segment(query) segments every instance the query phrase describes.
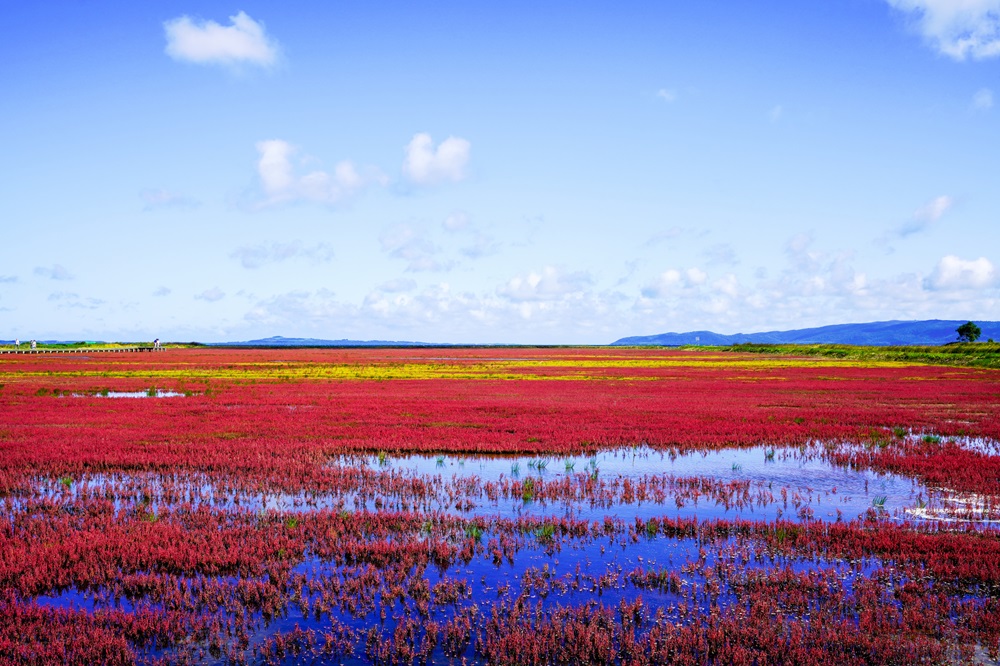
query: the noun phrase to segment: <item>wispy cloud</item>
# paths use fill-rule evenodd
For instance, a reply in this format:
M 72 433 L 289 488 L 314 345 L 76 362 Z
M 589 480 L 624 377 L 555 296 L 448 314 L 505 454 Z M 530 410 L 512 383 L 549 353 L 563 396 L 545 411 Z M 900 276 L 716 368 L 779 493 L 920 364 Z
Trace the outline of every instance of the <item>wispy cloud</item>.
M 904 13 L 927 42 L 940 53 L 959 61 L 969 58 L 982 59 L 1000 56 L 1000 0 L 886 0 L 888 4 Z
M 472 242 L 463 246 L 458 250 L 461 254 L 470 259 L 475 259 L 496 254 L 500 249 L 501 243 L 492 236 L 479 229 L 473 224 L 470 216 L 463 211 L 456 211 L 451 214 L 443 221 L 442 226 L 445 231 L 453 235 L 463 235 L 467 237 L 472 236 Z
M 875 245 L 883 247 L 886 253 L 892 253 L 895 249 L 891 243 L 895 240 L 901 240 L 925 231 L 941 219 L 954 205 L 954 199 L 946 195 L 941 195 L 929 201 L 916 210 L 908 220 L 890 230 L 875 240 Z
M 76 308 L 93 310 L 98 308 L 106 302 L 101 299 L 82 297 L 78 293 L 68 292 L 54 292 L 48 295 L 48 301 L 57 303 L 57 307 L 62 308 Z
M 164 297 L 172 293 L 172 290 L 164 286 L 160 286 L 151 294 L 155 297 Z
M 705 249 L 703 254 L 710 263 L 729 265 L 735 265 L 739 263 L 739 259 L 733 246 L 729 243 L 718 243 Z
M 485 233 L 476 231 L 472 243 L 461 248 L 460 251 L 463 255 L 471 259 L 476 259 L 493 255 L 500 251 L 501 243 L 491 236 Z
M 18 282 L 18 277 L 16 276 L 4 275 L 0 275 L 0 283 L 5 283 L 9 284 Z
M 403 166 L 403 174 L 415 184 L 428 185 L 449 181 L 453 182 L 463 180 L 466 176 L 466 170 L 470 157 L 471 143 L 465 139 L 453 136 L 444 140 L 435 149 L 431 135 L 424 133 L 417 133 L 405 148 L 405 158 Z
M 225 298 L 225 292 L 217 287 L 213 287 L 202 292 L 194 296 L 195 299 L 210 302 L 215 302 Z
M 826 257 L 822 252 L 811 249 L 814 242 L 814 237 L 812 232 L 806 232 L 797 234 L 788 240 L 785 246 L 785 252 L 794 268 L 799 271 L 810 271 L 815 270 Z
M 653 235 L 643 242 L 643 247 L 652 247 L 677 238 L 684 234 L 686 230 L 675 226 Z
M 74 278 L 74 275 L 69 272 L 65 267 L 60 264 L 55 264 L 50 267 L 37 267 L 33 270 L 35 274 L 44 277 L 55 280 L 70 280 Z
M 993 107 L 994 102 L 992 90 L 988 88 L 982 88 L 975 93 L 972 98 L 971 107 L 973 111 L 985 111 Z
M 144 203 L 143 210 L 148 211 L 161 208 L 176 207 L 194 207 L 200 204 L 194 199 L 181 194 L 163 189 L 146 189 L 141 192 L 140 196 Z
M 470 225 L 471 217 L 463 211 L 456 211 L 451 214 L 443 221 L 442 225 L 445 230 L 451 232 L 457 232 L 465 229 Z
M 166 53 L 176 60 L 204 64 L 217 64 L 231 66 L 246 64 L 264 67 L 275 65 L 279 51 L 278 43 L 267 35 L 263 24 L 241 11 L 230 19 L 230 24 L 225 26 L 211 20 L 196 20 L 186 15 L 166 21 L 163 25 L 167 41 Z
M 672 90 L 664 88 L 660 88 L 656 93 L 656 97 L 663 100 L 668 103 L 674 102 L 677 98 L 677 93 Z
M 333 248 L 324 243 L 306 246 L 300 240 L 287 243 L 275 242 L 249 246 L 243 246 L 233 251 L 230 256 L 234 259 L 238 259 L 244 268 L 255 269 L 270 263 L 276 263 L 296 258 L 306 259 L 314 263 L 329 262 L 334 256 Z
M 900 237 L 906 237 L 924 230 L 937 221 L 949 210 L 953 207 L 954 201 L 950 196 L 941 195 L 926 203 L 914 212 L 911 219 L 896 229 L 896 234 Z
M 384 293 L 401 293 L 411 291 L 417 287 L 416 283 L 413 279 L 405 278 L 398 278 L 386 282 L 380 285 L 377 290 Z
M 454 266 L 454 262 L 445 262 L 439 261 L 434 257 L 441 250 L 428 238 L 425 233 L 407 224 L 398 224 L 384 231 L 379 238 L 381 249 L 393 258 L 406 260 L 408 264 L 405 270 L 409 272 L 442 271 L 449 270 Z

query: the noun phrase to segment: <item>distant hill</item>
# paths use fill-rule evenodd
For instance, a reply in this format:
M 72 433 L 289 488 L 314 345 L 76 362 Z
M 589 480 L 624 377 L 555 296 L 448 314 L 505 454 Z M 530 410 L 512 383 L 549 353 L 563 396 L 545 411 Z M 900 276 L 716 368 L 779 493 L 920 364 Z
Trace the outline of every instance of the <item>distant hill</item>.
M 693 345 L 727 345 L 747 343 L 774 344 L 842 344 L 879 346 L 900 345 L 937 345 L 957 341 L 956 329 L 967 320 L 925 320 L 921 321 L 892 321 L 865 323 L 843 324 L 803 329 L 727 335 L 706 331 L 696 331 L 684 333 L 665 333 L 657 335 L 628 337 L 617 340 L 611 345 L 653 345 L 670 346 Z M 980 340 L 1000 340 L 1000 321 L 976 321 L 982 332 Z
M 413 347 L 436 346 L 447 346 L 442 344 L 405 341 L 392 341 L 372 340 L 364 341 L 344 339 L 334 340 L 307 338 L 288 338 L 280 336 L 274 336 L 268 338 L 239 342 L 210 343 L 210 346 L 263 347 Z

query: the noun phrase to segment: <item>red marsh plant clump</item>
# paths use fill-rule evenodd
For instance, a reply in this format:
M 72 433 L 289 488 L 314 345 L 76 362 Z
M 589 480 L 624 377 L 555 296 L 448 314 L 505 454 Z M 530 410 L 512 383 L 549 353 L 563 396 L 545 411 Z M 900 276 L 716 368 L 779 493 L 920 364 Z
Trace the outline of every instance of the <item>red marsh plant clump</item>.
M 366 663 L 611 664 L 957 664 L 1000 659 L 1000 373 L 992 370 L 649 349 L 483 349 L 265 350 L 194 349 L 88 358 L 70 355 L 0 356 L 0 664 Z M 664 452 L 666 459 L 762 446 L 763 468 L 724 474 L 694 465 L 682 474 L 663 470 L 660 457 L 633 453 L 631 472 L 602 467 L 599 456 L 614 451 Z M 477 465 L 486 456 L 508 456 L 510 471 L 490 476 Z M 440 455 L 441 468 L 406 467 L 410 454 Z M 816 471 L 828 468 L 854 485 L 838 488 Z

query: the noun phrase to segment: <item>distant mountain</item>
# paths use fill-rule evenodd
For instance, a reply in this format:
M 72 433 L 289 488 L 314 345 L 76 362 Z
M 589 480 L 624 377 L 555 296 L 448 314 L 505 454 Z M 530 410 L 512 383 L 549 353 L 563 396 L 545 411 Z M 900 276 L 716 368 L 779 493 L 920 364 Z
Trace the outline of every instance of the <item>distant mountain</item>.
M 902 345 L 937 345 L 957 341 L 956 329 L 967 320 L 925 320 L 921 321 L 892 321 L 833 325 L 806 329 L 727 335 L 706 331 L 696 331 L 684 333 L 666 333 L 657 335 L 628 337 L 617 340 L 611 345 L 651 345 L 670 346 L 693 345 L 728 345 L 746 343 L 775 344 L 842 344 L 879 346 Z M 1000 340 L 1000 321 L 976 321 L 982 332 L 980 340 Z
M 406 347 L 447 346 L 442 344 L 418 342 L 370 340 L 366 341 L 352 340 L 347 339 L 331 340 L 308 338 L 288 338 L 280 336 L 274 336 L 268 338 L 239 342 L 210 343 L 210 346 L 263 347 Z

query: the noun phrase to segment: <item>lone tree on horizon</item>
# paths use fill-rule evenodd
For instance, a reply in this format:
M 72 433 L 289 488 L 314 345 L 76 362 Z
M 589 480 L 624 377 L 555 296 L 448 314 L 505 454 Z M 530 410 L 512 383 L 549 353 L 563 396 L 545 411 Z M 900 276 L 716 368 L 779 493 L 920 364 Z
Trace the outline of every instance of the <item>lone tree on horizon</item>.
M 961 325 L 956 330 L 960 342 L 974 342 L 981 336 L 981 330 L 973 321 L 969 321 Z

